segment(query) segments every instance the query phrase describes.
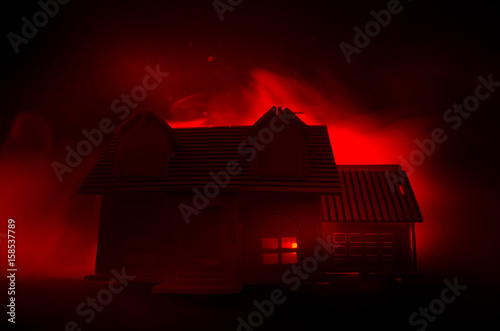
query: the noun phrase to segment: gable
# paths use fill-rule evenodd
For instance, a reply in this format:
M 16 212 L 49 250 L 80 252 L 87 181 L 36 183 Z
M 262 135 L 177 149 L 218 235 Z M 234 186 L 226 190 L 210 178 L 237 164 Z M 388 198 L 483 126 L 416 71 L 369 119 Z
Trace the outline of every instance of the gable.
M 300 122 L 290 126 L 290 135 L 294 131 L 299 138 L 282 139 L 288 142 L 292 139 L 301 139 L 307 148 L 302 155 L 305 160 L 306 173 L 303 177 L 285 176 L 255 176 L 249 158 L 252 154 L 246 148 L 251 147 L 248 138 L 254 126 L 171 128 L 159 117 L 153 114 L 154 118 L 149 118 L 149 113 L 144 119 L 136 113 L 132 119 L 116 130 L 114 136 L 109 140 L 103 153 L 81 187 L 79 193 L 90 194 L 101 194 L 105 192 L 144 191 L 162 190 L 174 192 L 191 192 L 194 187 L 203 188 L 206 184 L 214 181 L 213 175 L 226 170 L 228 162 L 237 162 L 241 168 L 241 172 L 236 176 L 232 176 L 229 186 L 224 191 L 235 190 L 270 192 L 307 192 L 313 194 L 339 194 L 341 189 L 340 182 L 331 146 L 327 127 L 323 125 L 301 126 Z M 124 157 L 125 146 L 129 146 L 131 159 L 151 160 L 155 162 L 136 162 L 136 171 L 126 172 L 124 177 L 123 172 Z M 166 141 L 167 145 L 159 148 L 164 154 L 159 156 L 154 148 L 150 151 L 144 150 L 144 146 L 155 146 Z M 161 164 L 160 168 L 144 169 L 148 164 Z M 280 145 L 278 138 L 276 147 L 271 146 L 268 153 L 273 154 L 273 149 Z M 282 171 L 279 175 L 288 170 L 284 167 L 279 167 Z M 244 150 L 240 149 L 242 142 L 246 144 Z M 270 112 L 274 119 L 277 115 Z
M 168 171 L 168 165 L 178 143 L 175 134 L 165 121 L 152 113 L 147 111 L 142 111 L 134 114 L 134 116 L 125 122 L 114 132 L 121 138 L 116 155 L 115 155 L 113 172 L 116 177 L 163 177 L 167 175 Z
M 284 179 L 289 178 L 301 179 L 308 175 L 308 143 L 311 131 L 309 127 L 287 108 L 283 111 L 279 108 L 273 107 L 251 127 L 250 133 L 256 137 L 258 142 L 262 144 L 263 148 L 257 148 L 257 156 L 252 162 L 252 170 L 254 175 L 258 178 L 280 178 Z

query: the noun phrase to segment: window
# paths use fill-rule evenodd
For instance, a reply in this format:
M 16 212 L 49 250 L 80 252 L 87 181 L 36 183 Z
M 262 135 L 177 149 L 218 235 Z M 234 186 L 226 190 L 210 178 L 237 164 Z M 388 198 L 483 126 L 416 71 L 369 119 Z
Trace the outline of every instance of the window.
M 263 263 L 266 264 L 277 264 L 279 263 L 278 254 L 276 253 L 264 253 L 263 256 Z
M 394 267 L 394 237 L 393 233 L 379 232 L 368 232 L 364 233 L 356 232 L 351 233 L 333 233 L 333 248 L 334 264 L 336 268 L 344 269 L 357 269 L 365 266 L 370 269 L 389 269 Z
M 350 233 L 349 236 L 349 241 L 352 243 L 361 243 L 362 239 L 361 241 L 361 233 Z
M 393 244 L 393 237 L 392 233 L 382 233 L 381 236 L 381 241 L 382 243 Z
M 345 243 L 346 241 L 346 234 L 344 233 L 334 233 L 334 242 L 339 243 Z
M 278 243 L 277 238 L 263 238 L 262 243 L 262 248 L 265 249 L 277 249 L 278 247 Z
M 297 241 L 295 237 L 283 237 L 281 243 L 281 247 L 283 248 L 287 248 L 296 249 L 298 246 Z
M 365 236 L 365 242 L 368 243 L 378 243 L 377 233 L 366 233 Z
M 262 238 L 262 262 L 267 265 L 272 264 L 296 264 L 298 261 L 298 243 L 296 237 L 282 237 L 280 238 Z
M 269 265 L 286 265 L 299 263 L 298 262 L 300 258 L 301 240 L 300 229 L 294 220 L 289 216 L 282 214 L 276 214 L 268 217 L 262 222 L 259 231 L 259 246 L 258 257 L 262 264 Z

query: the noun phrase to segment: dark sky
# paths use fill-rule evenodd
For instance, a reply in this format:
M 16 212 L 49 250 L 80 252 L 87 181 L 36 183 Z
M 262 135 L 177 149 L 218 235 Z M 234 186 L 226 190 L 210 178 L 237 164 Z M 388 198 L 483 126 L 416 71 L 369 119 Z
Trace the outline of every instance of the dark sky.
M 159 65 L 171 74 L 141 105 L 161 113 L 167 120 L 178 123 L 201 123 L 205 125 L 251 124 L 277 101 L 307 115 L 314 122 L 328 124 L 338 162 L 397 163 L 399 155 L 408 156 L 415 147 L 413 140 L 428 138 L 435 127 L 446 127 L 449 138 L 411 178 L 426 221 L 419 227 L 422 256 L 432 258 L 437 250 L 442 255 L 433 262 L 442 266 L 442 260 L 450 261 L 456 270 L 467 269 L 470 261 L 477 268 L 489 269 L 491 261 L 497 257 L 493 243 L 498 240 L 498 115 L 500 91 L 494 93 L 454 132 L 442 119 L 444 111 L 474 93 L 480 75 L 500 81 L 498 12 L 493 1 L 401 1 L 402 10 L 348 64 L 339 46 L 341 42 L 353 43 L 354 29 L 374 20 L 369 11 L 386 9 L 388 1 L 279 1 L 245 0 L 220 21 L 211 1 L 73 1 L 59 7 L 58 13 L 15 53 L 7 37 L 8 32 L 20 33 L 25 15 L 30 21 L 39 8 L 35 1 L 11 1 L 4 4 L 0 18 L 2 34 L 0 138 L 4 142 L 2 160 L 6 163 L 16 152 L 27 156 L 15 162 L 32 162 L 29 155 L 42 155 L 43 174 L 50 173 L 50 161 L 63 159 L 64 145 L 81 140 L 81 129 L 97 127 L 101 118 L 109 115 L 112 101 L 142 81 L 146 66 Z M 37 183 L 30 196 L 38 200 L 43 186 L 54 185 L 55 176 Z M 77 212 L 84 210 L 90 199 L 65 206 Z M 75 175 L 79 180 L 92 165 L 92 158 Z M 46 197 L 59 196 L 59 189 L 51 187 Z M 95 231 L 82 241 L 95 242 Z M 90 225 L 77 225 L 95 230 L 95 221 Z M 46 209 L 36 213 L 43 220 Z M 25 197 L 21 191 L 11 199 Z M 465 253 L 470 258 L 466 264 L 462 259 Z M 473 252 L 482 251 L 478 259 Z

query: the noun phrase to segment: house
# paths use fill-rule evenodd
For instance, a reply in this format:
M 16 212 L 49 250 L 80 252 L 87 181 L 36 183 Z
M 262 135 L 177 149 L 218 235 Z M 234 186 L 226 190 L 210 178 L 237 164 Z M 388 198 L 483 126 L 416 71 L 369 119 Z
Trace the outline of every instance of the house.
M 284 272 L 314 255 L 318 245 L 330 245 L 329 258 L 317 265 L 309 280 L 323 281 L 336 274 L 351 273 L 400 277 L 416 273 L 415 222 L 422 222 L 422 216 L 409 182 L 399 165 L 336 165 L 327 129 L 325 125 L 307 125 L 289 110 L 272 107 L 252 126 L 172 128 L 160 117 L 149 111 L 137 112 L 118 127 L 102 155 L 80 188 L 80 193 L 101 195 L 101 208 L 95 274 L 87 279 L 105 278 L 111 270 L 124 268 L 139 281 L 155 283 L 154 292 L 201 293 L 238 293 L 244 284 L 281 283 Z

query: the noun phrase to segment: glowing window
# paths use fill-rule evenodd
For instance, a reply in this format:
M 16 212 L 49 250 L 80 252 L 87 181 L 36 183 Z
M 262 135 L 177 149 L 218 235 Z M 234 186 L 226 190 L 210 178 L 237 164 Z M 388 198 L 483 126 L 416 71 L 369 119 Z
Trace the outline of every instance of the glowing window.
M 276 253 L 264 253 L 263 256 L 263 263 L 266 264 L 278 264 L 278 254 Z
M 278 243 L 277 238 L 262 238 L 262 248 L 265 249 L 277 249 L 278 247 Z
M 283 248 L 296 249 L 298 246 L 297 241 L 295 237 L 283 237 L 281 241 L 281 247 Z
M 294 264 L 298 262 L 298 243 L 296 237 L 283 237 L 279 238 L 262 238 L 262 258 L 263 264 Z
M 294 253 L 283 253 L 282 256 L 282 263 L 285 264 L 293 264 L 297 263 L 297 253 L 293 252 Z

